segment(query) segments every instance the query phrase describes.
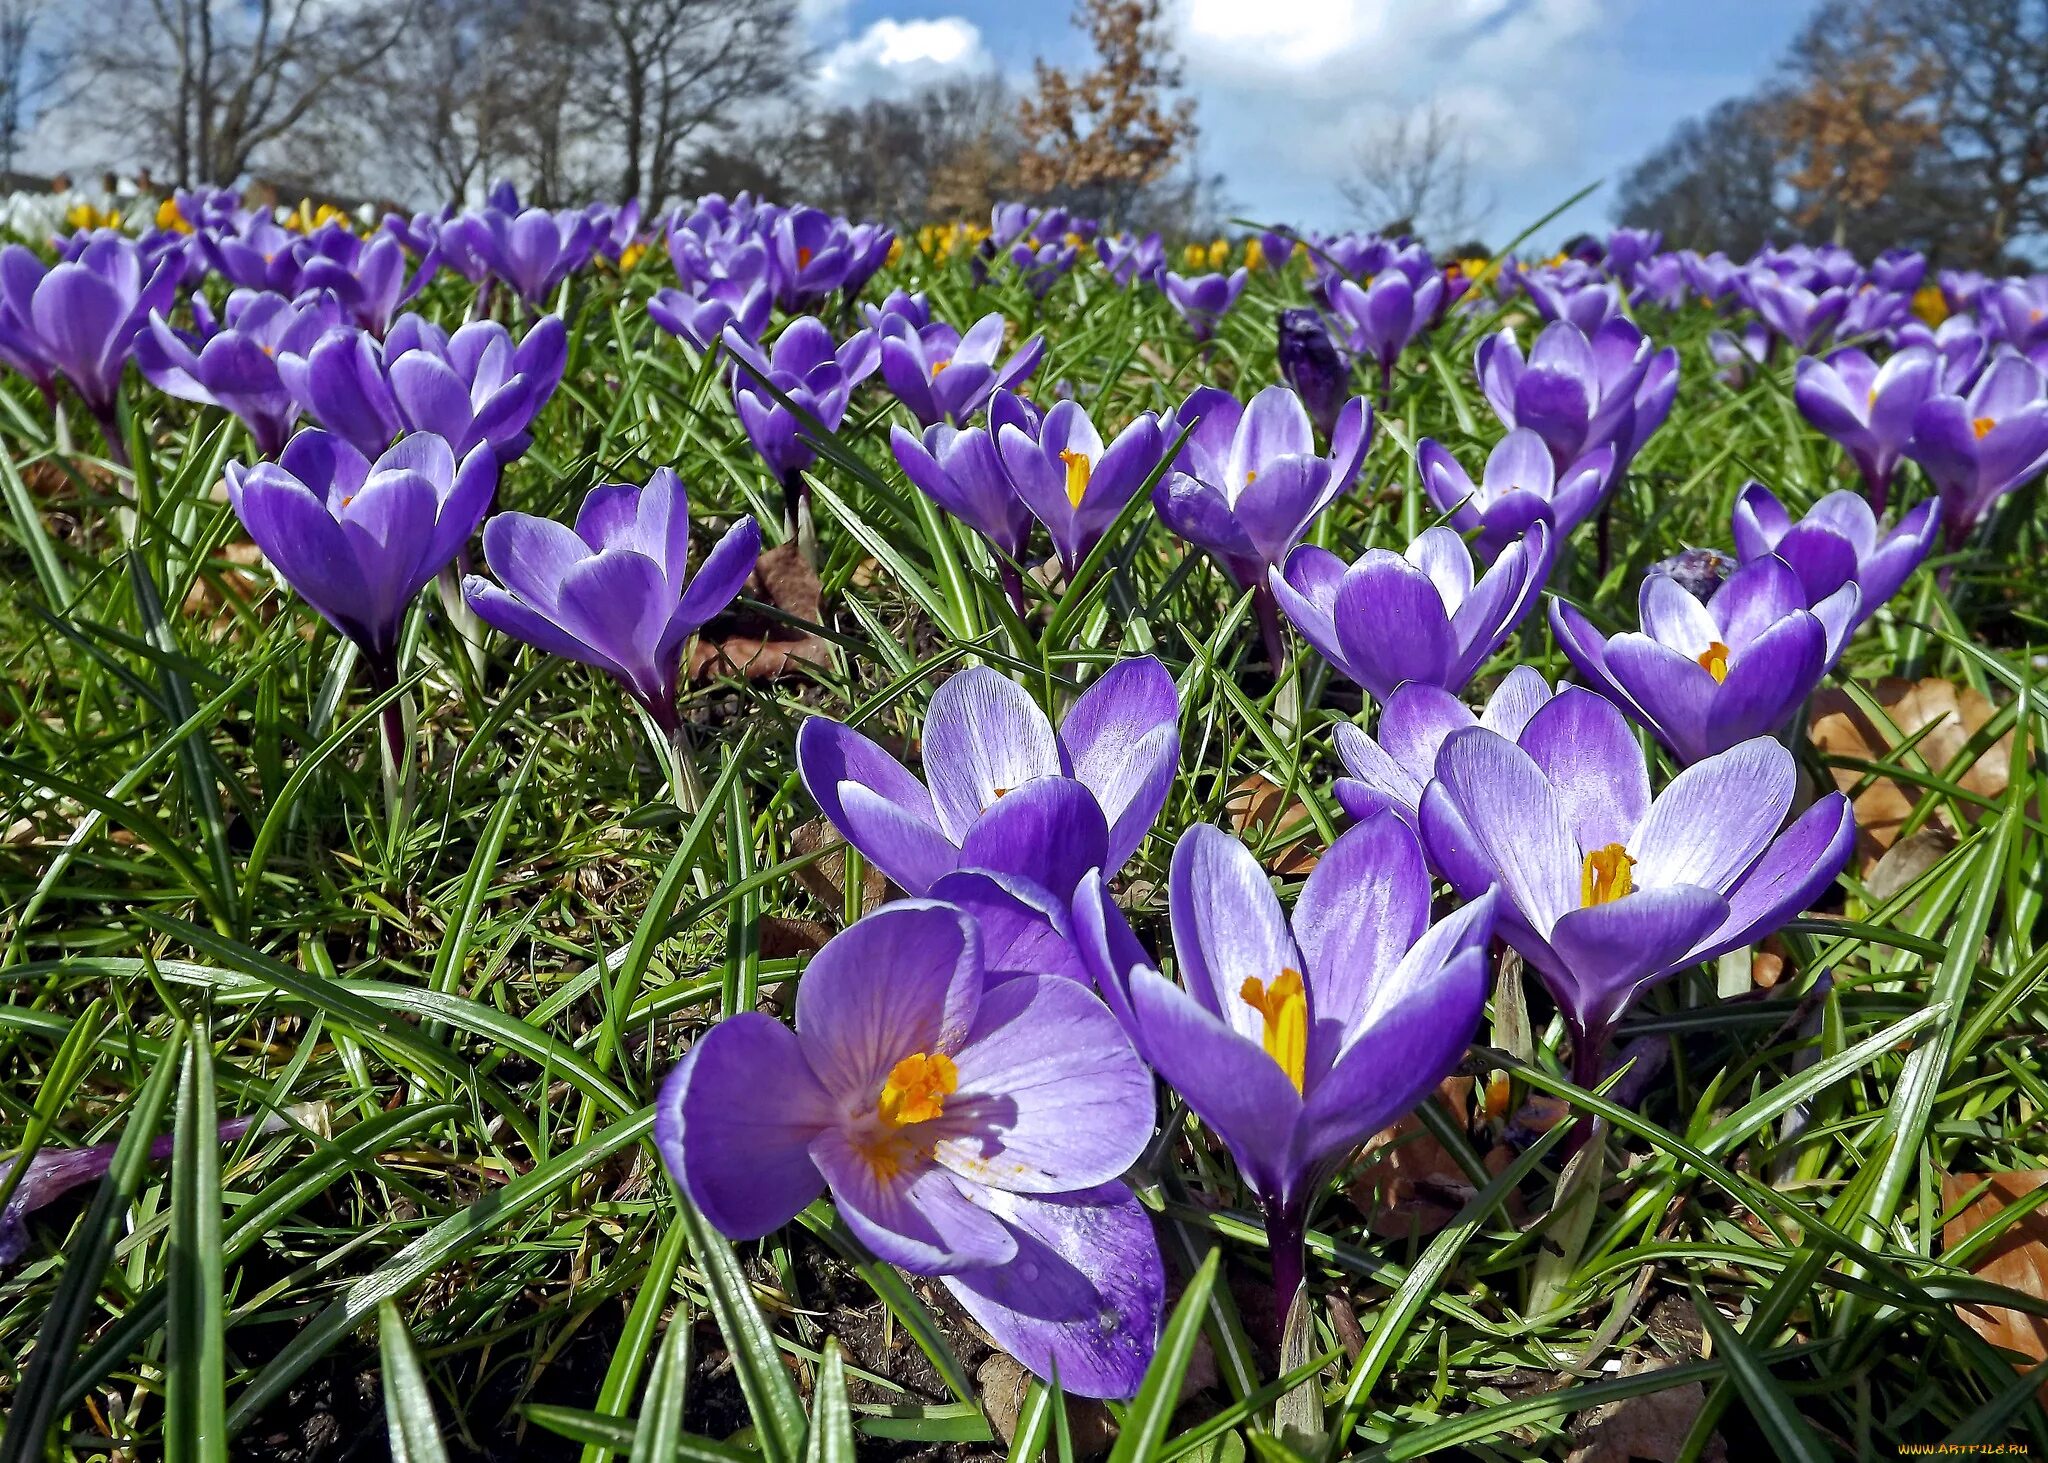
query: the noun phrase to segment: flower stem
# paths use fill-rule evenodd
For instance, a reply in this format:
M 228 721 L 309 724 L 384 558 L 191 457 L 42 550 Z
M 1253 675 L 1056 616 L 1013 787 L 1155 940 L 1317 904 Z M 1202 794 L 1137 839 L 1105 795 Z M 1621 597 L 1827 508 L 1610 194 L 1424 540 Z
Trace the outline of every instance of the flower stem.
M 1283 1333 L 1288 1313 L 1297 1294 L 1304 1284 L 1305 1262 L 1305 1213 L 1299 1201 L 1268 1206 L 1264 1212 L 1273 1284 L 1275 1340 Z
M 1026 617 L 1028 608 L 1021 574 L 1015 566 L 1006 559 L 999 558 L 997 567 L 1000 583 L 1012 608 L 1020 620 Z
M 1604 1025 L 1575 1032 L 1571 1068 L 1572 1082 L 1583 1090 L 1591 1091 L 1599 1084 L 1605 1068 L 1604 1054 L 1612 1028 Z M 1596 1123 L 1596 1114 L 1586 1110 L 1574 1119 L 1573 1128 L 1564 1141 L 1562 1155 L 1567 1160 L 1584 1146 Z
M 1276 684 L 1280 680 L 1286 659 L 1285 642 L 1278 605 L 1271 589 L 1266 583 L 1254 585 L 1252 592 L 1252 608 L 1260 630 L 1271 675 Z

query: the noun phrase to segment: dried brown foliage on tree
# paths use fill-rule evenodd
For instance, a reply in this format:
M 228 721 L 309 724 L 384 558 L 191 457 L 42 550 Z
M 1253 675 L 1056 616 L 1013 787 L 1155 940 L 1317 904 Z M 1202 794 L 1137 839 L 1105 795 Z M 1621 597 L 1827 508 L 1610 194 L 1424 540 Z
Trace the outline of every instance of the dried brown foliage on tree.
M 1018 125 L 1025 147 L 1018 169 L 1023 191 L 1041 197 L 1056 197 L 1113 217 L 1123 212 L 1144 188 L 1159 181 L 1192 145 L 1196 134 L 1193 99 L 1171 97 L 1180 82 L 1180 66 L 1167 33 L 1163 0 L 1077 0 L 1074 23 L 1090 35 L 1099 63 L 1077 77 L 1041 60 L 1036 65 L 1036 94 L 1022 100 Z
M 1935 67 L 1904 32 L 1889 24 L 1875 9 L 1836 4 L 1824 8 L 1802 35 L 1793 84 L 1777 103 L 1776 130 L 1790 167 L 1788 181 L 1803 197 L 1795 216 L 1801 225 L 1834 224 L 1879 205 L 1913 169 L 1923 150 L 1939 140 L 1941 126 L 1929 103 L 1936 81 Z

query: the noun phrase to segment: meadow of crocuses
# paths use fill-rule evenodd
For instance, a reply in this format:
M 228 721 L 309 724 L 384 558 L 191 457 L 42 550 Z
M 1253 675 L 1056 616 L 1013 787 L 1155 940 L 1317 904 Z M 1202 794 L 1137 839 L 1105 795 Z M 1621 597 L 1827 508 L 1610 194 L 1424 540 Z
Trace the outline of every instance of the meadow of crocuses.
M 1932 1444 L 2048 1446 L 2038 1395 L 2048 1340 L 2041 821 L 2034 786 L 2048 404 L 2048 286 L 1803 245 L 1732 261 L 1624 230 L 1550 258 L 1436 259 L 1414 241 L 1264 228 L 1189 244 L 1025 206 L 909 233 L 738 196 L 671 210 L 530 208 L 504 187 L 471 210 L 366 221 L 179 192 L 133 230 L 18 239 L 0 252 L 1 687 L 0 1459 L 850 1459 L 1827 1458 Z

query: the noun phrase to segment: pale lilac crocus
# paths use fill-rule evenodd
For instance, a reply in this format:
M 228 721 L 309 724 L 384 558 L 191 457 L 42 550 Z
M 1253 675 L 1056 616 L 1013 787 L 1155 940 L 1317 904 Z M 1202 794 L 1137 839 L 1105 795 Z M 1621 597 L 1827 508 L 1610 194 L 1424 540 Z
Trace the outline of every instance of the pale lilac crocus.
M 1843 348 L 1824 359 L 1805 357 L 1798 362 L 1793 400 L 1807 420 L 1849 452 L 1862 477 L 1874 511 L 1884 511 L 1891 480 L 1911 436 L 1917 411 L 1939 388 L 1939 360 L 1931 346 L 1907 346 L 1879 365 L 1861 349 Z
M 1347 776 L 1335 780 L 1331 791 L 1346 814 L 1359 821 L 1385 810 L 1418 827 L 1421 794 L 1434 774 L 1437 751 L 1452 732 L 1478 724 L 1512 740 L 1554 693 L 1542 673 L 1527 665 L 1512 668 L 1477 715 L 1455 695 L 1437 686 L 1411 681 L 1392 691 L 1383 706 L 1373 735 L 1350 722 L 1339 722 L 1333 737 Z
M 1480 558 L 1490 561 L 1534 522 L 1547 521 L 1560 542 L 1598 508 L 1614 475 L 1615 448 L 1604 443 L 1560 471 L 1543 439 L 1528 428 L 1517 428 L 1506 434 L 1490 453 L 1481 479 L 1476 483 L 1447 449 L 1431 438 L 1418 445 L 1417 460 L 1424 489 L 1433 504 L 1459 534 L 1476 534 L 1471 547 Z
M 1282 610 L 1324 659 L 1382 703 L 1400 684 L 1415 680 L 1459 692 L 1535 606 L 1554 561 L 1556 535 L 1540 520 L 1501 553 L 1485 573 L 1475 578 L 1472 554 L 1456 531 L 1440 526 L 1424 530 L 1403 553 L 1371 548 L 1349 567 L 1332 552 L 1313 545 L 1298 547 L 1268 579 Z
M 1930 553 L 1938 527 L 1935 501 L 1924 501 L 1905 513 L 1889 533 L 1881 533 L 1877 515 L 1861 495 L 1843 490 L 1824 495 L 1797 521 L 1763 483 L 1751 482 L 1739 497 L 1733 515 L 1733 538 L 1739 558 L 1745 562 L 1774 555 L 1789 564 L 1801 581 L 1809 606 L 1818 606 L 1848 582 L 1858 586 L 1858 605 L 1849 633 L 1872 618 L 1898 591 Z
M 983 1329 L 1035 1373 L 1083 1396 L 1126 1397 L 1136 1392 L 1156 1345 L 1164 1299 L 1164 1270 L 1148 1216 L 1120 1179 L 1149 1144 L 1156 1110 L 1152 1083 L 1118 1022 L 1082 981 L 1029 973 L 991 981 L 975 924 L 956 907 L 912 900 L 877 911 L 839 934 L 812 959 L 797 987 L 795 1031 L 761 1011 L 730 1016 L 700 1037 L 664 1083 L 656 1103 L 655 1143 L 670 1174 L 707 1221 L 732 1239 L 755 1239 L 782 1227 L 828 1190 L 844 1223 L 879 1260 L 939 1279 Z
M 1617 317 L 1589 336 L 1567 321 L 1552 322 L 1538 336 L 1525 359 L 1511 330 L 1505 329 L 1479 343 L 1475 363 L 1483 391 L 1504 426 L 1530 428 L 1546 442 L 1560 471 L 1603 444 L 1615 447 L 1614 477 L 1617 481 L 1670 411 L 1677 389 L 1677 354 L 1674 348 L 1657 349 L 1631 321 Z
M 2036 366 L 2008 346 L 2001 346 L 1967 396 L 1937 394 L 1920 406 L 1905 454 L 1920 464 L 1937 489 L 1946 541 L 1951 549 L 1960 548 L 1997 500 L 2037 475 L 2048 462 L 2048 380 Z
M 891 427 L 890 440 L 893 453 L 910 481 L 935 503 L 983 536 L 997 553 L 997 570 L 1012 607 L 1021 617 L 1027 607 L 1019 568 L 1035 521 L 1031 509 L 1017 493 L 996 446 L 996 435 L 1006 423 L 1031 432 L 1039 418 L 1035 406 L 1005 391 L 994 398 L 986 426 L 962 428 L 941 424 L 932 426 L 921 439 L 899 426 Z
M 1074 911 L 1078 944 L 1112 1007 L 1124 1018 L 1140 1053 L 1227 1145 L 1262 1212 L 1269 1243 L 1277 1314 L 1284 1316 L 1302 1282 L 1304 1225 L 1325 1184 L 1356 1145 L 1408 1113 L 1457 1067 L 1483 1010 L 1495 898 L 1484 890 L 1439 923 L 1431 922 L 1431 883 L 1415 833 L 1396 817 L 1381 815 L 1341 834 L 1312 870 L 1289 919 L 1257 859 L 1241 842 L 1215 825 L 1194 824 L 1175 847 L 1168 892 L 1178 984 L 1146 961 L 1095 873 L 1085 879 Z
M 149 331 L 136 339 L 137 362 L 145 379 L 172 397 L 223 408 L 248 428 L 257 456 L 273 457 L 282 450 L 305 407 L 280 374 L 278 358 L 308 352 L 326 333 L 342 324 L 340 303 L 330 294 L 320 291 L 293 301 L 274 294 L 237 290 L 230 295 L 219 328 L 196 338 L 172 328 L 160 313 L 152 317 Z
M 797 737 L 797 760 L 804 782 L 827 819 L 877 868 L 912 895 L 924 894 L 955 868 L 976 868 L 1019 875 L 1065 899 L 1090 867 L 1114 873 L 1133 855 L 1163 807 L 1179 760 L 1178 695 L 1170 674 L 1151 656 L 1114 665 L 1077 699 L 1057 730 L 1024 689 L 989 667 L 975 667 L 951 676 L 933 696 L 923 729 L 924 781 L 920 781 L 883 748 L 853 728 L 819 715 L 807 719 Z
M 1346 328 L 1346 343 L 1355 355 L 1369 356 L 1378 363 L 1380 374 L 1380 398 L 1383 405 L 1388 401 L 1395 365 L 1402 352 L 1432 324 L 1444 285 L 1442 276 L 1434 271 L 1418 286 L 1399 268 L 1386 268 L 1377 273 L 1364 288 L 1350 279 L 1339 280 L 1329 289 L 1331 312 Z

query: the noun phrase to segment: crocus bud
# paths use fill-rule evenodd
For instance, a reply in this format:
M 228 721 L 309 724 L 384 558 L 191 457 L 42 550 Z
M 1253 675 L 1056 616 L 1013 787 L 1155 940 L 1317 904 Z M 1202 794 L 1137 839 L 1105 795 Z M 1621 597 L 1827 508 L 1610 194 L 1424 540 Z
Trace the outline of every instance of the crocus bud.
M 1670 577 L 1695 598 L 1703 602 L 1709 600 L 1735 567 L 1735 558 L 1717 549 L 1689 547 L 1654 564 L 1648 572 Z
M 1349 394 L 1349 374 L 1324 323 L 1313 309 L 1295 308 L 1282 311 L 1279 316 L 1277 354 L 1280 373 L 1302 401 L 1321 434 L 1327 439 Z

